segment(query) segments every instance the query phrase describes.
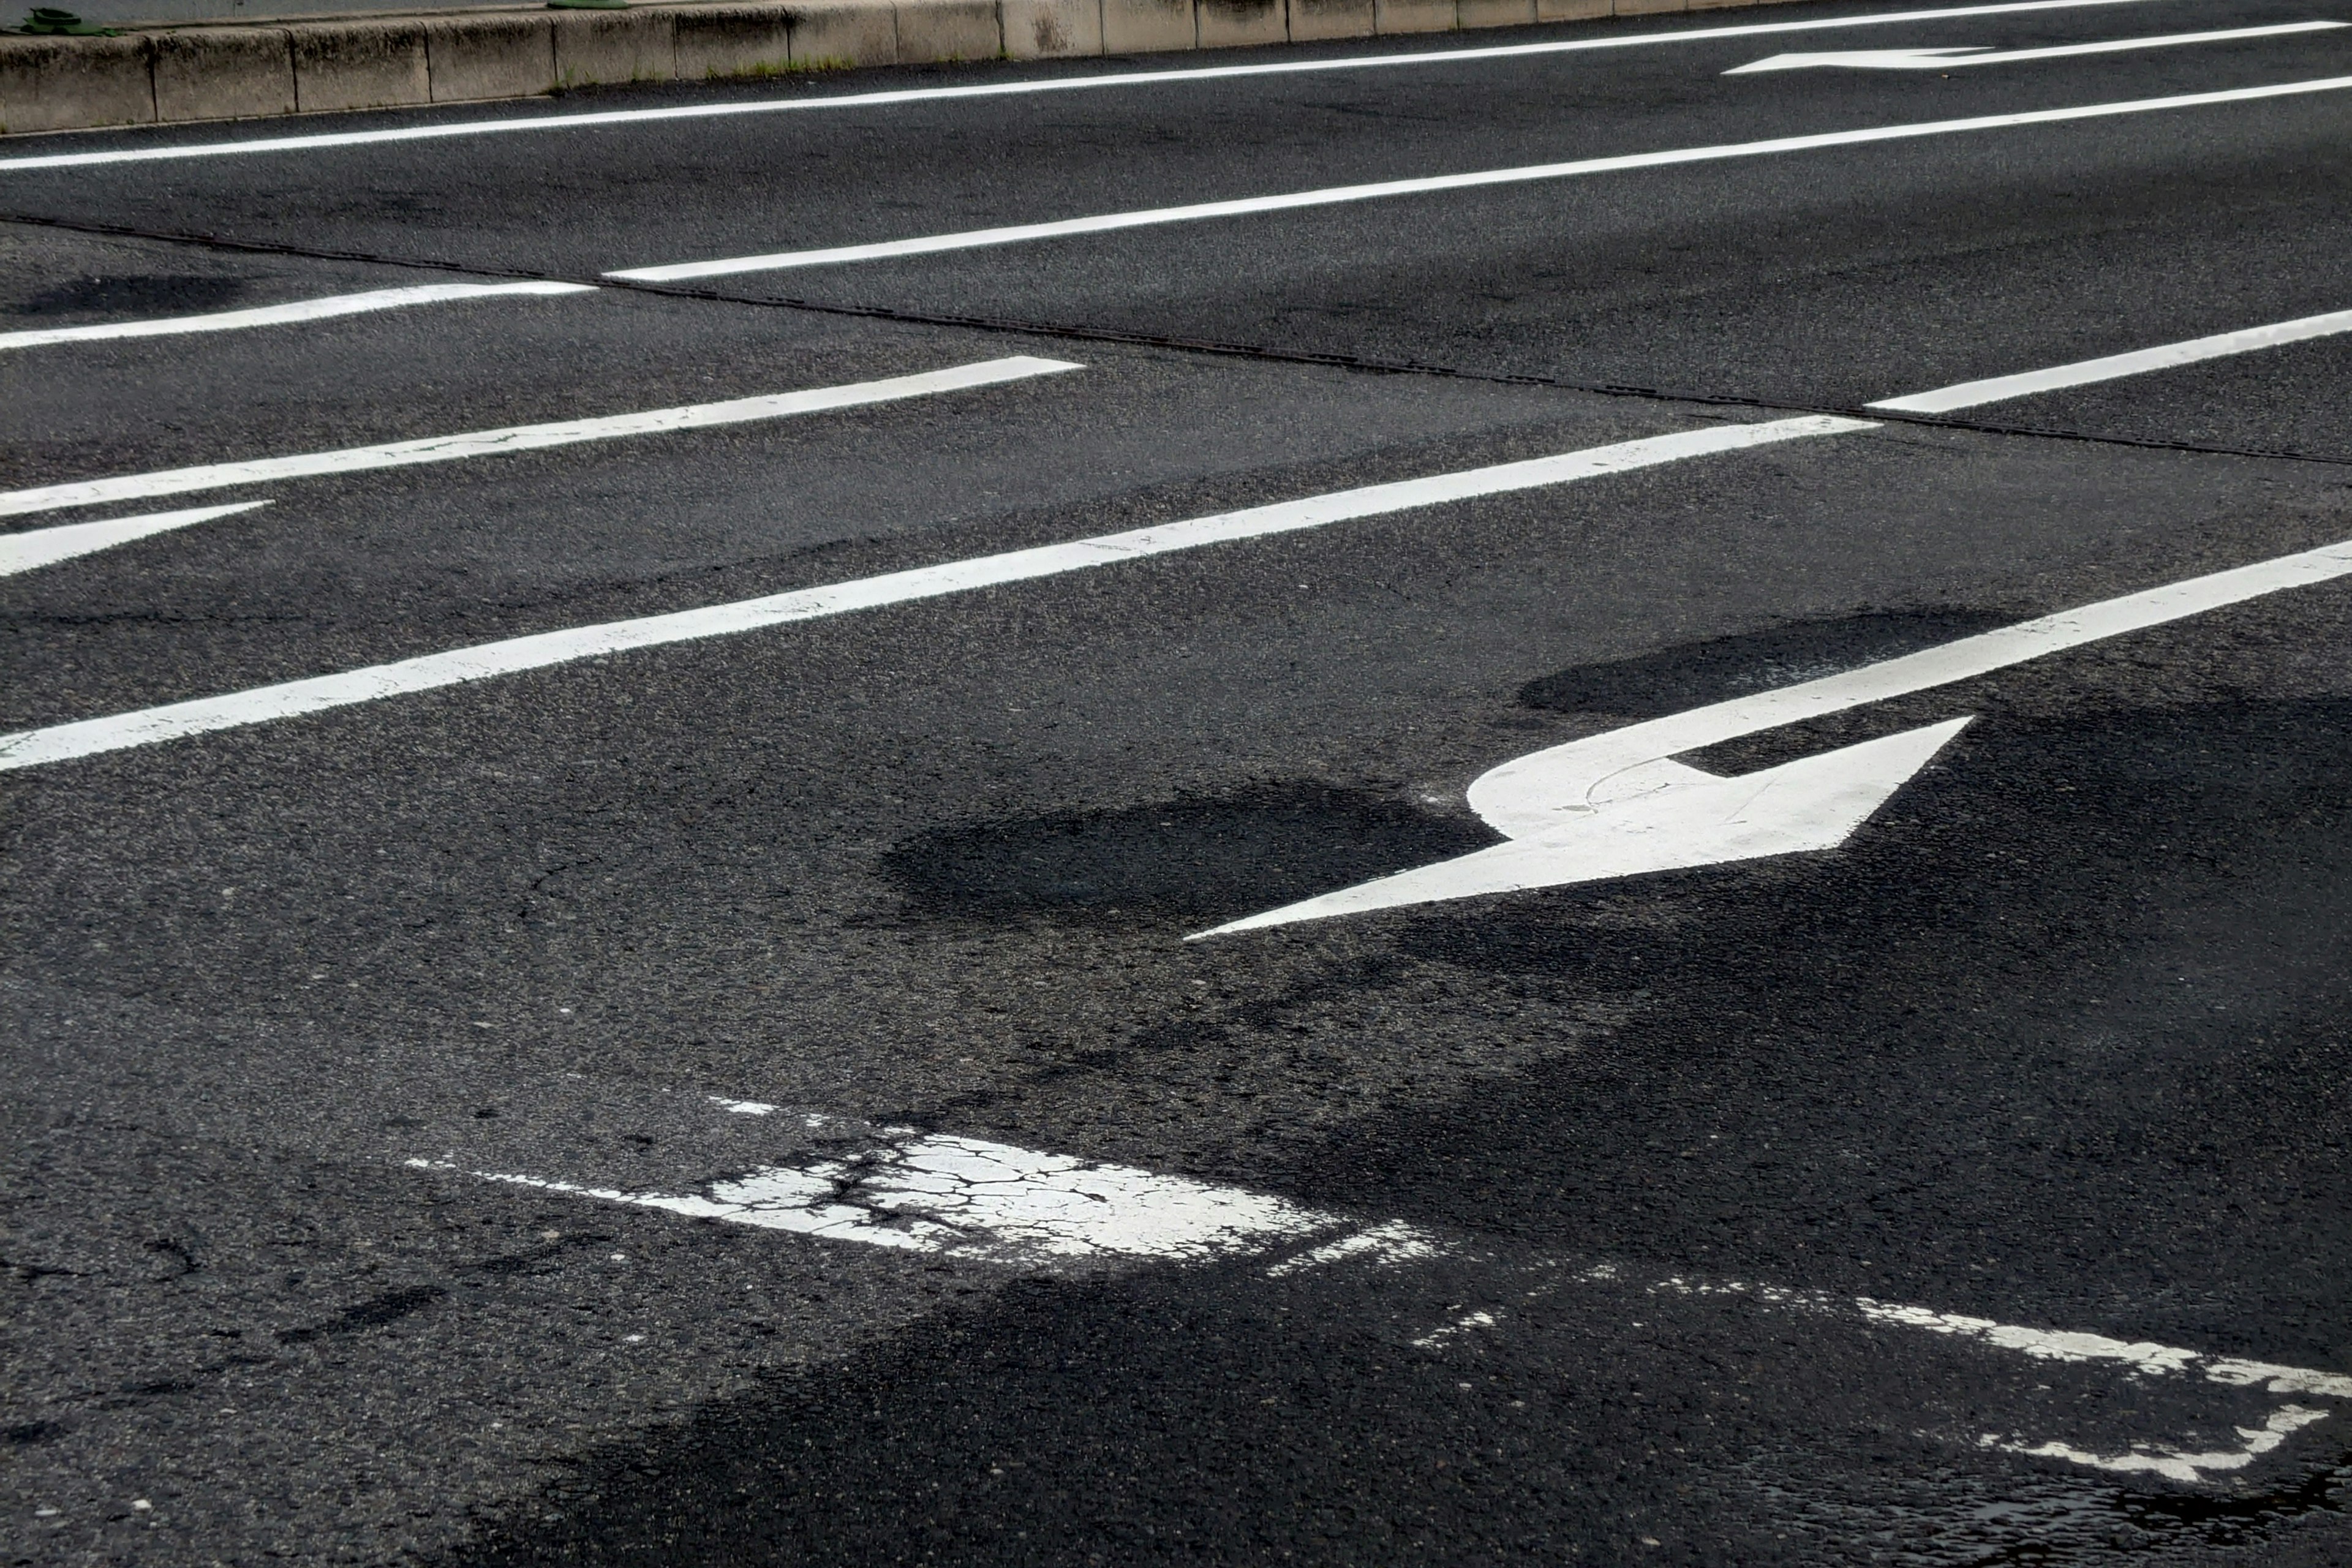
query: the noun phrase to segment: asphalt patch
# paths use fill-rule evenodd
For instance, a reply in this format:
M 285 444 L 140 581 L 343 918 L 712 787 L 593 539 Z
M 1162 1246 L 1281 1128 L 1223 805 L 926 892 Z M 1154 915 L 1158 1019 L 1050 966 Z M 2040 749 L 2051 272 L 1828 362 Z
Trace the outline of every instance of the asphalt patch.
M 1015 816 L 932 829 L 896 845 L 884 858 L 883 870 L 911 914 L 961 919 L 1047 915 L 1087 919 L 1231 917 L 1485 847 L 1497 837 L 1475 821 L 1436 814 L 1383 795 L 1306 782 L 1285 782 L 1221 797 L 1190 797 L 1113 811 Z
M 121 276 L 77 278 L 40 292 L 6 310 L 7 315 L 30 318 L 81 314 L 141 317 L 194 313 L 226 308 L 241 299 L 251 286 L 248 279 L 214 275 L 136 274 Z

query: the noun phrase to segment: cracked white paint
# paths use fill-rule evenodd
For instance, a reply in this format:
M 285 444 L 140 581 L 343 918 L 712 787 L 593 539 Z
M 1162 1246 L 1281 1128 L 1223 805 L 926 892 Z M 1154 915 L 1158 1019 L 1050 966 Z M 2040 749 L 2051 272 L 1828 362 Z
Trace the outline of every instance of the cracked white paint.
M 1260 1272 L 1272 1279 L 1350 1267 L 1385 1274 L 1450 1258 L 1478 1260 L 1474 1245 L 1401 1220 L 1366 1225 L 1265 1194 L 958 1135 L 937 1134 L 715 1095 L 706 1100 L 724 1116 L 775 1117 L 851 1152 L 717 1178 L 684 1193 L 630 1190 L 492 1171 L 468 1170 L 481 1179 L 706 1219 L 1033 1270 L 1155 1261 L 1193 1265 L 1277 1254 Z M 1551 1258 L 1533 1261 L 1534 1280 L 1516 1307 L 1579 1285 L 1640 1296 L 1748 1301 L 1758 1308 L 1962 1340 L 2029 1361 L 2111 1367 L 2125 1377 L 2177 1380 L 2293 1397 L 2352 1400 L 2352 1376 L 2083 1332 L 2037 1328 L 1920 1307 L 1748 1280 L 1669 1276 L 1642 1281 L 1616 1262 Z M 2119 1438 L 2107 1446 L 2015 1432 L 1952 1436 L 1983 1449 L 2188 1483 L 2244 1468 L 2327 1413 L 2291 1401 L 2263 1413 L 2258 1426 L 2233 1426 L 2238 1447 Z M 1504 1301 L 1449 1306 L 1444 1321 L 1407 1341 L 1417 1351 L 1444 1354 L 1470 1336 L 1509 1331 Z M 454 1160 L 415 1160 L 415 1169 L 457 1171 Z
M 2072 1362 L 2114 1361 L 2125 1363 L 2139 1373 L 2160 1375 L 2179 1372 L 2202 1357 L 2197 1351 L 2149 1342 L 2128 1342 L 2086 1332 L 2045 1331 L 1914 1307 L 1885 1304 L 1862 1298 L 1856 1303 L 1865 1319 L 1971 1339 L 2037 1358 Z
M 2234 1427 L 2244 1446 L 2239 1448 L 2195 1452 L 2149 1444 L 2134 1444 L 2126 1452 L 2104 1454 L 2053 1441 L 2031 1445 L 1989 1434 L 1979 1441 L 1980 1447 L 2027 1457 L 2058 1458 L 2109 1472 L 2154 1474 L 2177 1481 L 2195 1483 L 2211 1473 L 2242 1469 L 2257 1458 L 2276 1449 L 2294 1432 L 2326 1417 L 2325 1412 L 2290 1404 L 2274 1410 L 2261 1428 Z
M 855 1156 L 799 1166 L 765 1167 L 707 1184 L 700 1193 L 632 1192 L 483 1170 L 467 1173 L 489 1180 L 820 1237 L 960 1256 L 1020 1260 L 1159 1259 L 1194 1263 L 1263 1251 L 1276 1243 L 1336 1229 L 1345 1222 L 1278 1198 L 1120 1165 L 1096 1163 L 954 1135 L 909 1135 Z M 446 1162 L 410 1161 L 417 1168 L 457 1169 Z
M 1270 1278 L 1281 1278 L 1353 1260 L 1370 1262 L 1384 1267 L 1395 1267 L 1436 1258 L 1444 1248 L 1433 1235 L 1405 1222 L 1390 1222 L 1360 1229 L 1271 1265 L 1264 1272 Z

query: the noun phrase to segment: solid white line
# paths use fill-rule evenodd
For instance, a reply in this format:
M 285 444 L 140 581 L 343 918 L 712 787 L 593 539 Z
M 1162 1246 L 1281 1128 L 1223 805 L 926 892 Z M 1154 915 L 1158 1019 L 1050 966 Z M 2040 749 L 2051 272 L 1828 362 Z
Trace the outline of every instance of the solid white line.
M 1965 383 L 1867 405 L 1872 409 L 1917 413 L 1942 413 L 2063 388 L 2113 379 L 2352 331 L 2352 310 L 2225 333 L 2045 369 Z
M 846 246 L 608 271 L 604 277 L 633 281 L 670 281 L 980 248 L 1050 238 L 1475 188 L 1556 180 L 1591 174 L 2183 109 L 2352 89 L 2352 76 L 2237 89 L 1770 139 L 1304 191 Z
M 2007 50 L 1993 49 L 1989 47 L 1927 47 L 1780 55 L 1727 69 L 1722 75 L 1750 74 L 1819 68 L 1912 70 L 1948 70 L 1955 68 L 2035 61 L 2204 43 L 2247 40 L 2341 28 L 2352 25 L 2326 19 L 2296 23 L 2193 33 L 2140 37 L 2072 45 Z
M 219 464 L 0 492 L 0 516 L 278 479 L 384 468 L 505 454 L 631 436 L 712 427 L 821 412 L 978 387 L 1085 368 L 1076 363 L 1030 356 L 1013 356 L 943 370 L 852 384 L 602 417 L 480 431 L 326 452 Z
M 0 575 L 15 574 L 165 531 L 272 504 L 265 500 L 59 526 L 0 536 Z
M 1611 37 L 1215 68 L 1116 73 L 1087 77 L 646 110 L 520 118 L 384 130 L 0 159 L 0 172 L 308 150 L 521 132 L 577 129 L 641 122 L 872 107 L 959 99 L 1007 97 L 1255 77 L 1383 68 L 1635 47 L 1714 39 L 2142 3 L 2151 0 L 2022 0 L 2011 3 L 1879 14 L 1837 18 L 1702 28 Z
M 116 751 L 642 648 L 732 634 L 1074 572 L 1213 544 L 1286 532 L 1480 496 L 1545 487 L 1708 455 L 1874 426 L 1866 422 L 1826 416 L 1806 416 L 1759 424 L 1721 426 L 1503 465 L 1327 494 L 1121 533 L 922 567 L 871 578 L 664 615 L 524 637 L 337 674 L 0 736 L 0 772 Z
M 56 344 L 218 331 L 321 320 L 365 312 L 497 296 L 551 296 L 596 291 L 593 286 L 566 282 L 527 281 L 492 284 L 442 284 L 383 289 L 220 312 L 150 320 L 0 332 L 0 351 Z

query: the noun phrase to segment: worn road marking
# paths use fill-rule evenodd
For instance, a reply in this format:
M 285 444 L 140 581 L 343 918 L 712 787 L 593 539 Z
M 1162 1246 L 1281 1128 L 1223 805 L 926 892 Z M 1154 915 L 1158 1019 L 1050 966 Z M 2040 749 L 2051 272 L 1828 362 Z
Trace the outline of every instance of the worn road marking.
M 2352 540 L 2344 542 L 2085 605 L 1828 677 L 1720 702 L 1549 748 L 1498 765 L 1471 784 L 1467 800 L 1476 815 L 1508 838 L 1504 844 L 1222 924 L 1190 940 L 1373 910 L 1828 848 L 1843 841 L 1969 721 L 1956 719 L 1727 779 L 1670 759 L 1747 735 L 1973 678 L 2054 653 L 2284 590 L 2352 575 Z
M 424 285 L 311 299 L 275 305 L 185 316 L 0 332 L 0 351 L 75 342 L 96 342 L 229 331 L 324 320 L 361 313 L 493 297 L 555 296 L 598 291 L 593 285 L 547 281 Z
M 2134 375 L 2352 331 L 2352 310 L 2342 310 L 2040 370 L 1969 382 L 1923 393 L 1878 401 L 1867 405 L 1872 409 L 1934 415 L 2073 386 Z
M 1857 51 L 1782 54 L 1723 71 L 1724 76 L 1819 68 L 1945 71 L 1956 68 L 2025 62 L 2216 42 L 2240 41 L 2340 28 L 2352 24 L 2326 20 L 2194 33 L 2165 35 L 2033 48 L 1997 50 L 1989 46 L 1903 48 Z
M 1303 530 L 1480 496 L 1551 486 L 1672 462 L 1874 426 L 1866 422 L 1829 416 L 1806 416 L 1748 425 L 1722 425 L 1518 462 L 1347 490 L 1066 543 L 936 564 L 870 578 L 663 615 L 518 637 L 341 673 L 0 736 L 0 770 L 34 766 L 554 666 L 633 649 L 729 635 L 1095 568 L 1213 544 Z
M 1496 170 L 1388 181 L 850 245 L 612 270 L 604 276 L 629 281 L 665 282 L 976 249 L 1061 237 L 1646 169 L 2242 102 L 2352 89 L 2352 76 L 2236 89 L 1769 139 L 1755 142 L 1667 150 Z
M 351 132 L 336 132 L 181 145 L 46 154 L 0 159 L 0 172 L 300 151 L 524 132 L 570 130 L 638 123 L 814 110 L 865 109 L 915 102 L 1009 97 L 1250 78 L 1400 68 L 1619 49 L 1743 37 L 2147 3 L 2151 0 L 2014 0 L 2005 3 L 1778 23 L 1719 26 L 1618 37 L 1198 68 L 1126 72 L 1034 80 L 564 115 L 547 115 Z
M 276 480 L 482 458 L 621 437 L 720 426 L 818 413 L 991 385 L 1083 369 L 1076 363 L 1029 356 L 1013 356 L 938 371 L 850 384 L 600 417 L 500 428 L 296 456 L 215 464 L 0 493 L 0 516 Z
M 0 576 L 22 573 L 156 534 L 272 504 L 264 500 L 79 523 L 0 535 Z
M 795 1166 L 770 1166 L 709 1184 L 698 1193 L 625 1192 L 504 1173 L 466 1172 L 481 1179 L 798 1234 L 1021 1266 L 1108 1259 L 1203 1262 L 1232 1254 L 1254 1255 L 1280 1240 L 1342 1230 L 1345 1221 L 1277 1198 L 1125 1166 L 1077 1160 L 973 1138 L 884 1130 L 886 1140 L 856 1155 Z M 454 1169 L 445 1163 L 411 1160 L 414 1168 Z
M 1886 1331 L 1960 1341 L 2045 1367 L 2073 1364 L 2145 1385 L 2211 1386 L 2220 1403 L 2196 1410 L 2189 1443 L 2155 1441 L 2117 1427 L 2140 1400 L 2103 1401 L 2087 1413 L 2032 1397 L 2046 1373 L 2027 1369 L 2009 1404 L 2019 1421 L 2084 1426 L 2063 1437 L 1981 1426 L 2000 1418 L 1972 1383 L 1965 1428 L 1927 1434 L 1968 1447 L 2197 1484 L 2245 1468 L 2328 1413 L 2311 1402 L 2352 1401 L 2352 1376 L 2087 1332 L 2041 1329 L 1874 1299 L 1728 1279 L 1631 1277 L 1621 1264 L 1548 1257 L 1519 1260 L 1497 1256 L 1490 1240 L 1394 1220 L 1370 1223 L 1247 1189 L 1023 1148 L 982 1138 L 875 1125 L 761 1102 L 708 1096 L 719 1116 L 774 1119 L 781 1143 L 807 1150 L 797 1160 L 666 1187 L 633 1187 L 492 1169 L 450 1155 L 406 1160 L 407 1167 L 685 1216 L 969 1261 L 1021 1273 L 1054 1275 L 1160 1264 L 1194 1267 L 1265 1258 L 1256 1270 L 1275 1289 L 1307 1276 L 1353 1269 L 1390 1277 L 1381 1298 L 1409 1305 L 1411 1277 L 1441 1264 L 1451 1304 L 1425 1328 L 1406 1317 L 1387 1332 L 1424 1355 L 1480 1357 L 1525 1327 L 1531 1305 L 1580 1294 L 1622 1295 L 1627 1328 L 1638 1334 L 1676 1300 L 1806 1317 L 1875 1342 Z M 2235 1447 L 2211 1445 L 2215 1415 L 2236 1433 Z M 714 1161 L 732 1166 L 740 1142 Z

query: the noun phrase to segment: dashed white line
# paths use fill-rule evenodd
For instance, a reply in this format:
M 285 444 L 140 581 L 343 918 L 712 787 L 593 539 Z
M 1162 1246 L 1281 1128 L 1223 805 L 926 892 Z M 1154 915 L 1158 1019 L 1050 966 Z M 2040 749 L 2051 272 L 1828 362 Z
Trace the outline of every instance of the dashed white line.
M 2352 310 L 2341 310 L 2039 370 L 1963 383 L 1927 392 L 1878 401 L 1866 405 L 1874 410 L 1928 414 L 1944 413 L 2063 388 L 2135 375 L 2352 331 Z
M 522 281 L 493 284 L 436 284 L 374 290 L 204 314 L 0 332 L 0 352 L 58 344 L 215 332 L 326 320 L 350 315 L 496 297 L 545 297 L 598 291 L 593 285 L 551 281 Z
M 866 109 L 913 102 L 1013 97 L 1248 78 L 1389 68 L 1639 47 L 1723 38 L 2149 3 L 2146 0 L 2024 0 L 2008 3 L 1515 45 L 1199 68 L 1127 72 L 1024 81 L 578 114 L 535 116 L 362 132 L 251 139 L 242 141 L 0 158 L 0 172 L 302 151 L 525 132 L 572 130 L 639 123 L 803 111 Z
M 0 516 L 268 481 L 474 458 L 628 437 L 698 429 L 806 415 L 962 390 L 1078 370 L 1078 363 L 1027 356 L 1013 356 L 942 370 L 857 384 L 600 417 L 499 428 L 310 454 L 225 463 L 0 492 Z
M 153 535 L 272 504 L 265 500 L 91 521 L 0 535 L 0 576 L 22 573 Z
M 2235 89 L 1779 138 L 1747 142 L 1675 149 L 1470 173 L 1404 179 L 986 228 L 884 241 L 612 270 L 604 276 L 629 281 L 665 282 L 984 248 L 1054 238 L 1676 165 L 1752 158 L 1831 148 L 2239 103 L 2352 89 L 2352 76 Z
M 2140 37 L 2046 47 L 1999 50 L 1987 47 L 1927 47 L 1779 55 L 1726 70 L 1723 75 L 1762 73 L 1820 68 L 1907 70 L 1947 70 L 1957 68 L 2028 62 L 2216 42 L 2243 41 L 2341 28 L 2352 24 L 2323 20 L 2193 33 Z
M 1873 427 L 1868 422 L 1829 416 L 1806 416 L 1754 424 L 1723 425 L 1507 464 L 1331 493 L 1106 536 L 927 566 L 885 575 L 669 614 L 519 637 L 337 674 L 0 736 L 0 771 L 37 765 L 316 712 L 646 647 L 729 635 L 1081 571 L 1124 562 L 1483 496 L 1557 485 L 1715 454 Z

